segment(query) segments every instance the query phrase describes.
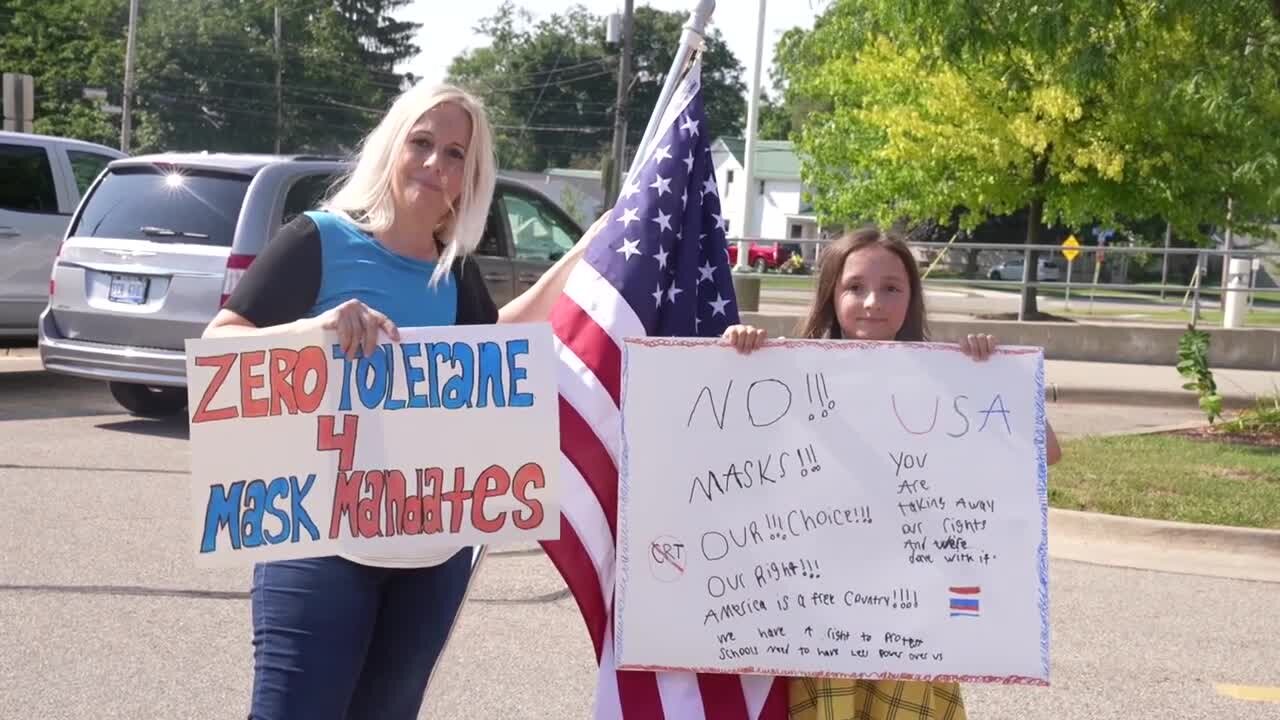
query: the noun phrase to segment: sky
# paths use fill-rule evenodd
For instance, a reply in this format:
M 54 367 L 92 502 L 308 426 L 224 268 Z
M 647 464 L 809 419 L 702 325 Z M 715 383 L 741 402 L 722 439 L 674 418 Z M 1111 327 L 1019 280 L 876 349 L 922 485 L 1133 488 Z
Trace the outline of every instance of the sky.
M 397 70 L 411 72 L 430 83 L 442 80 L 452 59 L 463 51 L 487 44 L 487 38 L 477 35 L 473 29 L 481 19 L 492 15 L 501 4 L 501 0 L 415 0 L 402 14 L 403 19 L 423 24 L 416 40 L 422 52 Z M 758 0 L 719 0 L 710 26 L 720 30 L 726 43 L 744 67 L 743 82 L 750 88 L 753 71 L 758 13 Z M 819 0 L 773 0 L 766 3 L 762 74 L 760 78 L 761 88 L 768 89 L 771 85 L 769 73 L 775 44 L 783 32 L 795 26 L 810 28 L 823 3 Z M 583 5 L 592 13 L 602 17 L 614 12 L 622 13 L 623 0 L 516 0 L 516 4 L 529 10 L 536 21 L 563 10 L 570 5 Z M 697 6 L 697 0 L 635 0 L 634 7 L 649 6 L 660 10 L 690 12 Z

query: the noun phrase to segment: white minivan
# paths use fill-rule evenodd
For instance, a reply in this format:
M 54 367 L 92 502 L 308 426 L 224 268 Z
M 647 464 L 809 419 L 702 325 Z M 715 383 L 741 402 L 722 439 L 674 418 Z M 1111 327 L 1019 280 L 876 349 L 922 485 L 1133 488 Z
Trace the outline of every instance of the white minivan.
M 72 215 L 85 192 L 111 160 L 124 157 L 124 153 L 105 146 L 71 139 L 26 133 L 0 132 L 0 336 L 36 337 L 40 314 L 47 303 L 51 270 Z

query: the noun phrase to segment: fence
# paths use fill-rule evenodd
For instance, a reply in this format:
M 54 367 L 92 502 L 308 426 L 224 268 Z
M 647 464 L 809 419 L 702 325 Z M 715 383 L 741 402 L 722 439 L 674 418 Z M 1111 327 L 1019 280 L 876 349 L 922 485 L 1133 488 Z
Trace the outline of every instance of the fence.
M 929 286 L 980 286 L 1015 291 L 1063 290 L 1069 307 L 1072 290 L 1088 292 L 1091 300 L 1097 291 L 1124 291 L 1157 296 L 1163 301 L 1171 293 L 1183 295 L 1180 307 L 1189 309 L 1191 322 L 1198 322 L 1207 296 L 1222 295 L 1223 323 L 1227 328 L 1238 325 L 1238 317 L 1254 309 L 1258 291 L 1274 290 L 1276 306 L 1280 310 L 1280 290 L 1273 276 L 1280 273 L 1280 250 L 1249 248 L 1206 248 L 1146 247 L 1123 244 L 1072 247 L 1076 252 L 1073 262 L 1066 260 L 1059 245 L 917 242 L 910 244 Z M 830 239 L 754 239 L 748 242 L 759 246 L 801 247 L 807 272 L 812 276 L 821 262 L 823 248 Z M 1160 256 L 1160 282 L 1133 283 L 1112 281 L 1117 277 L 1128 279 L 1132 259 L 1139 256 Z M 1170 283 L 1170 264 L 1186 265 L 1190 278 L 1184 283 Z M 748 282 L 762 274 L 735 266 L 735 278 Z M 1221 260 L 1221 275 L 1216 285 L 1210 275 L 1214 264 Z M 1037 258 L 1037 280 L 1028 278 L 1032 255 Z M 734 237 L 729 244 L 743 242 Z M 802 251 L 808 246 L 814 246 L 811 252 Z M 1236 295 L 1245 292 L 1242 302 Z M 1176 274 L 1185 274 L 1180 267 Z

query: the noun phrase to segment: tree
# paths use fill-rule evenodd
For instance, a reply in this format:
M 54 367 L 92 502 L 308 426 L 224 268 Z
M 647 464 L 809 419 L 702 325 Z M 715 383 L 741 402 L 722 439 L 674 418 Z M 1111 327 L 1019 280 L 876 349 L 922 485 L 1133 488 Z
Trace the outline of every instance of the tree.
M 109 90 L 107 104 L 119 105 L 123 65 L 127 4 L 112 0 L 0 0 L 0 16 L 6 27 L 0 35 L 0 71 L 31 74 L 35 85 L 34 129 L 37 133 L 77 138 L 114 147 L 119 145 L 119 118 L 108 113 L 98 104 L 85 98 L 84 89 L 97 88 Z
M 987 218 L 1026 210 L 1026 242 L 1036 244 L 1046 223 L 1079 227 L 1095 222 L 1118 226 L 1154 216 L 1164 217 L 1186 236 L 1226 220 L 1227 197 L 1233 199 L 1239 218 L 1274 216 L 1276 202 L 1272 190 L 1280 179 L 1274 136 L 1280 124 L 1276 41 L 1269 7 L 1260 1 L 1212 3 L 1089 0 L 1081 3 L 992 0 L 979 8 L 966 0 L 848 0 L 834 4 L 783 59 L 789 92 L 828 107 L 811 114 L 798 138 L 807 182 L 816 189 L 816 209 L 826 220 L 949 221 L 957 214 L 960 226 L 971 230 Z M 1022 306 L 1027 317 L 1036 315 L 1035 292 L 1027 292 Z M 1036 280 L 1034 252 L 1027 272 Z
M 350 149 L 377 120 L 390 97 L 399 90 L 391 66 L 417 49 L 405 40 L 408 25 L 388 20 L 383 10 L 403 4 L 400 0 L 375 1 L 279 0 L 282 28 L 281 58 L 277 58 L 274 39 L 275 0 L 249 0 L 237 3 L 221 0 L 148 3 L 140 24 L 137 103 L 140 116 L 138 143 L 143 150 L 175 149 L 270 152 L 275 146 L 277 106 L 275 80 L 278 63 L 283 63 L 283 125 L 280 148 L 286 152 L 342 152 Z
M 508 1 L 475 29 L 489 38 L 489 45 L 468 51 L 452 60 L 447 79 L 482 96 L 494 122 L 500 166 L 537 171 L 556 166 L 602 168 L 610 152 L 617 83 L 618 49 L 605 46 L 602 20 L 579 5 L 535 23 L 530 14 Z M 630 149 L 639 144 L 675 54 L 686 14 L 638 7 L 634 13 L 633 79 L 628 96 L 627 143 Z M 709 34 L 702 75 L 710 126 L 715 134 L 728 135 L 741 133 L 746 107 L 741 65 L 716 30 Z

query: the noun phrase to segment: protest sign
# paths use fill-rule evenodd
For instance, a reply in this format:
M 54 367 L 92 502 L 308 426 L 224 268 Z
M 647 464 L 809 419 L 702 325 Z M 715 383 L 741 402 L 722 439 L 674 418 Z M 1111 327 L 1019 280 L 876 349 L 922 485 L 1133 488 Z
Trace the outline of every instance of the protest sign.
M 558 468 L 559 435 L 554 360 L 550 330 L 545 324 L 401 329 L 398 343 L 385 337 L 368 357 L 346 358 L 331 331 L 188 340 L 187 354 L 192 480 L 193 548 L 199 565 L 233 565 L 283 559 L 353 553 L 361 557 L 391 558 L 470 545 L 555 539 L 559 531 Z
M 779 341 L 746 356 L 713 341 L 636 338 L 625 343 L 615 633 L 619 668 L 797 676 L 924 679 L 1037 684 L 1048 683 L 1047 490 L 1042 351 L 1035 348 L 1004 348 L 983 363 L 967 358 L 955 346 L 845 341 Z

